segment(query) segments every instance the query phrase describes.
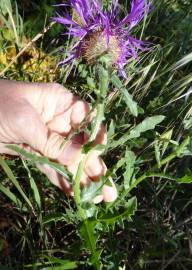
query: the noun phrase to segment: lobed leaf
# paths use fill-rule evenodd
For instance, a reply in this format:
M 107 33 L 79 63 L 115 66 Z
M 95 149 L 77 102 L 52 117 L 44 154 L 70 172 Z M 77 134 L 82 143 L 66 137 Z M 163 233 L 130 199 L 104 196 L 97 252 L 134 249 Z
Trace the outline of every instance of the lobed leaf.
M 125 211 L 121 213 L 117 212 L 116 214 L 108 214 L 104 215 L 98 219 L 99 222 L 103 222 L 108 224 L 112 224 L 121 219 L 126 217 L 130 219 L 131 219 L 131 215 L 132 217 L 137 209 L 137 199 L 136 197 L 132 197 L 132 198 L 128 200 L 128 201 L 125 205 L 126 209 Z
M 181 178 L 177 180 L 179 181 L 176 181 L 180 184 L 188 184 L 192 183 L 192 175 L 186 175 Z
M 119 89 L 119 90 L 123 96 L 126 103 L 128 107 L 131 114 L 136 117 L 138 116 L 138 111 L 137 104 L 133 99 L 133 98 L 129 93 L 125 87 L 123 85 L 120 79 L 115 75 L 113 75 L 111 79 L 112 84 Z
M 141 133 L 143 133 L 150 130 L 153 130 L 155 127 L 157 125 L 163 121 L 165 117 L 161 115 L 157 115 L 157 116 L 148 117 L 142 121 L 142 122 L 132 129 L 130 131 L 128 134 L 124 134 L 120 139 L 111 143 L 110 147 L 113 148 L 117 147 L 124 144 L 129 140 L 140 137 Z
M 125 155 L 126 163 L 126 169 L 124 173 L 124 185 L 125 189 L 128 189 L 130 187 L 132 180 L 134 171 L 134 167 L 136 158 L 135 154 L 133 152 L 128 150 L 128 152 L 127 150 Z

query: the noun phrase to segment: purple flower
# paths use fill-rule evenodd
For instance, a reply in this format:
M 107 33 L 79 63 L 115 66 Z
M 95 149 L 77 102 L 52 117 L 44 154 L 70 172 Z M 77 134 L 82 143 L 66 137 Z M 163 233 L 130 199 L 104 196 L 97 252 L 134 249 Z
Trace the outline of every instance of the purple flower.
M 99 0 L 69 0 L 69 4 L 62 4 L 58 6 L 64 6 L 64 11 L 63 16 L 58 15 L 58 17 L 53 18 L 55 22 L 65 25 L 69 31 L 66 33 L 75 38 L 75 43 L 68 56 L 67 59 L 60 63 L 64 64 L 69 63 L 82 56 L 90 63 L 94 63 L 98 57 L 107 54 L 110 56 L 112 62 L 124 77 L 126 76 L 124 69 L 128 59 L 132 57 L 136 59 L 138 58 L 138 50 L 144 51 L 146 48 L 146 43 L 131 36 L 130 33 L 133 27 L 137 25 L 151 9 L 152 0 L 131 0 L 131 9 L 129 14 L 124 18 L 120 20 L 120 10 L 118 0 L 113 0 L 108 10 L 104 9 Z M 65 10 L 71 8 L 71 14 Z

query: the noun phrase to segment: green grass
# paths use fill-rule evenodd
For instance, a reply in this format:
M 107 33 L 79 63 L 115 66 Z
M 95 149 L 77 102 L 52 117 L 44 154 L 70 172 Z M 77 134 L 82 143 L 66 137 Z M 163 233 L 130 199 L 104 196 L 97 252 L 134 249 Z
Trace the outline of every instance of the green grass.
M 187 270 L 192 268 L 191 245 L 192 238 L 191 223 L 191 206 L 192 202 L 191 189 L 192 176 L 191 157 L 192 152 L 191 141 L 192 114 L 191 85 L 191 63 L 192 27 L 190 21 L 192 10 L 190 0 L 161 0 L 153 12 L 135 32 L 138 37 L 142 36 L 154 44 L 151 51 L 140 55 L 141 62 L 132 61 L 127 65 L 128 81 L 120 81 L 114 74 L 111 78 L 105 105 L 105 122 L 108 128 L 108 144 L 102 156 L 108 167 L 108 174 L 102 181 L 106 181 L 111 176 L 117 184 L 119 197 L 116 203 L 95 205 L 90 204 L 90 198 L 94 197 L 100 187 L 99 184 L 92 185 L 80 193 L 77 184 L 75 199 L 70 199 L 53 185 L 34 167 L 35 156 L 30 156 L 31 161 L 18 158 L 6 159 L 0 158 L 0 211 L 0 260 L 5 269 L 29 269 L 40 270 L 75 269 L 99 269 L 122 269 L 138 270 L 143 269 L 164 269 Z M 2 0 L 0 4 L 0 26 L 3 20 L 3 27 L 0 27 L 0 73 L 2 77 L 16 80 L 48 82 L 56 81 L 63 84 L 83 99 L 97 106 L 97 100 L 94 82 L 94 70 L 88 68 L 83 62 L 70 72 L 70 67 L 56 68 L 57 63 L 64 57 L 60 52 L 61 48 L 67 49 L 71 42 L 60 36 L 61 27 L 54 25 L 41 36 L 37 36 L 50 21 L 54 9 L 51 5 L 56 1 L 17 1 L 18 7 L 14 1 Z M 24 51 L 9 68 L 9 62 L 35 37 L 40 37 Z M 121 1 L 124 8 L 129 6 L 129 1 Z M 41 162 L 50 162 L 45 159 Z

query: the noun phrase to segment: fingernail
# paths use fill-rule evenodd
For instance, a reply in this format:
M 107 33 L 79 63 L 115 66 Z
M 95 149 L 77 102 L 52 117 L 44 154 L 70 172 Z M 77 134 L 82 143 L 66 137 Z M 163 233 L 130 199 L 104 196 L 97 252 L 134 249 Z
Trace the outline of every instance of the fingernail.
M 84 102 L 79 100 L 79 101 L 76 102 L 73 106 L 71 116 L 71 124 L 74 128 L 80 124 L 84 119 L 88 113 L 89 111 L 89 107 L 88 103 Z
M 81 160 L 81 155 L 82 157 L 81 150 L 81 145 L 77 143 L 73 143 L 72 141 L 65 143 L 63 150 L 61 154 L 58 158 L 59 162 L 67 166 L 69 166 L 78 161 Z

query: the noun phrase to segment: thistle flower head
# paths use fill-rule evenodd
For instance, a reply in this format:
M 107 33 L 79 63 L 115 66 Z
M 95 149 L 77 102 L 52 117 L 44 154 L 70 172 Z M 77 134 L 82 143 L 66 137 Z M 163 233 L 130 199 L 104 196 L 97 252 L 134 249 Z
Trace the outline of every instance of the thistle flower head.
M 65 11 L 63 12 L 63 16 L 58 15 L 58 17 L 53 18 L 56 22 L 65 25 L 69 31 L 66 33 L 75 38 L 76 41 L 67 58 L 60 63 L 64 64 L 69 63 L 82 56 L 86 59 L 88 63 L 92 64 L 101 56 L 108 54 L 111 60 L 111 64 L 115 65 L 122 75 L 126 76 L 124 69 L 128 59 L 132 57 L 136 59 L 138 58 L 138 50 L 146 50 L 146 43 L 137 39 L 130 35 L 132 28 L 136 26 L 150 10 L 152 2 L 152 0 L 131 0 L 131 9 L 129 14 L 121 20 L 120 17 L 120 10 L 118 0 L 113 0 L 108 10 L 105 10 L 99 0 L 69 0 L 69 4 L 61 4 L 64 8 L 71 7 L 72 13 Z

